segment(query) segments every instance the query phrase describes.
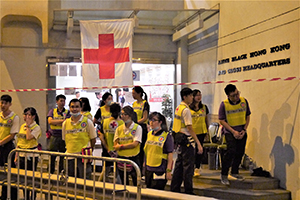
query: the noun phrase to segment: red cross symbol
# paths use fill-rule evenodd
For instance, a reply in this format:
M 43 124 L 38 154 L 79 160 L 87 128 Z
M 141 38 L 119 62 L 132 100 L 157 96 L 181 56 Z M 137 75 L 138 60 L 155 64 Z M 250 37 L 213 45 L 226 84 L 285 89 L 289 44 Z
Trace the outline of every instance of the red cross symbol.
M 116 126 L 117 128 L 118 124 L 114 121 L 110 123 L 111 128 L 114 129 L 115 129 Z
M 129 47 L 123 48 L 114 48 L 114 35 L 112 34 L 99 34 L 99 48 L 97 49 L 83 49 L 84 55 L 84 63 L 93 64 L 99 64 L 99 79 L 114 79 L 115 77 L 115 63 L 129 62 Z

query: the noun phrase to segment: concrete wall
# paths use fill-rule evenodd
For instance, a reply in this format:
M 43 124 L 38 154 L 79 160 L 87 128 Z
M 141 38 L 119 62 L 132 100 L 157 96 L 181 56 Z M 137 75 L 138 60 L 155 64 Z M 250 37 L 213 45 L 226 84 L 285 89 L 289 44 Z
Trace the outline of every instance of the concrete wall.
M 196 86 L 203 90 L 203 102 L 209 104 L 210 112 L 217 115 L 220 102 L 226 98 L 223 89 L 230 80 L 255 80 L 263 78 L 273 78 L 278 77 L 282 78 L 294 76 L 298 78 L 288 81 L 263 81 L 239 82 L 235 83 L 243 96 L 248 99 L 252 113 L 250 125 L 248 129 L 249 136 L 245 152 L 256 161 L 257 165 L 271 172 L 273 176 L 280 179 L 280 186 L 292 191 L 292 199 L 300 199 L 299 170 L 299 110 L 300 91 L 299 84 L 299 13 L 299 1 L 192 1 L 186 1 L 185 7 L 189 9 L 203 7 L 220 9 L 219 18 L 218 43 L 213 47 L 189 54 L 189 81 L 223 81 L 228 82 L 223 84 L 201 85 Z M 285 59 L 285 64 L 265 68 L 248 70 L 242 66 L 245 66 Z M 288 44 L 285 50 L 271 53 L 273 46 Z M 232 57 L 239 56 L 247 53 L 247 59 L 232 62 Z M 250 53 L 265 49 L 266 53 L 259 56 L 250 57 Z M 230 69 L 241 67 L 241 72 L 229 73 Z M 229 62 L 221 64 L 217 62 L 229 58 Z M 225 69 L 226 74 L 217 75 Z M 215 26 L 217 22 L 212 21 L 211 26 Z

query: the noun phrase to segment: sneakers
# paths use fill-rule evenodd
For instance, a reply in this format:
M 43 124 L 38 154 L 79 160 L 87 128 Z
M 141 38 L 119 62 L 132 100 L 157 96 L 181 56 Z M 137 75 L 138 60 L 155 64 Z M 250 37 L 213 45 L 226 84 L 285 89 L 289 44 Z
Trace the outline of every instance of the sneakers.
M 194 176 L 200 176 L 200 168 L 195 168 L 194 172 Z
M 238 174 L 230 174 L 229 177 L 229 179 L 234 180 L 243 181 L 244 179 L 244 177 Z
M 229 183 L 228 176 L 226 175 L 221 175 L 221 183 L 224 185 L 230 185 L 230 181 Z

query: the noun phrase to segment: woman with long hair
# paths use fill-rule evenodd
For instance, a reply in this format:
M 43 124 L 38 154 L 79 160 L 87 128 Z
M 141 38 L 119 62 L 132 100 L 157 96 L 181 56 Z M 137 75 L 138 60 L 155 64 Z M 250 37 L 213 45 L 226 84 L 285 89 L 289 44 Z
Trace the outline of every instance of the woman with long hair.
M 149 114 L 150 108 L 149 104 L 147 101 L 147 95 L 144 91 L 142 87 L 138 86 L 135 86 L 132 90 L 132 94 L 133 98 L 137 101 L 134 102 L 132 106 L 137 115 L 137 122 L 142 128 L 142 139 L 140 155 L 140 163 L 143 163 L 144 161 L 144 153 L 143 149 L 146 141 L 147 139 L 147 134 L 148 132 L 147 127 Z M 142 166 L 140 166 L 142 172 Z
M 24 149 L 38 150 L 38 140 L 41 135 L 41 129 L 39 125 L 39 118 L 35 108 L 31 107 L 28 107 L 24 109 L 24 121 L 26 122 L 21 125 L 19 133 L 16 136 L 17 143 L 16 144 L 17 148 Z M 39 154 L 31 154 L 27 153 L 27 154 L 23 153 L 19 152 L 21 153 L 16 154 L 15 161 L 17 167 L 19 162 L 19 165 L 20 169 L 25 169 L 26 164 L 25 164 L 27 161 L 27 166 L 26 170 L 37 170 L 37 166 L 39 158 L 38 159 Z M 36 198 L 35 192 L 31 194 L 30 198 L 29 198 L 30 190 L 27 190 L 27 194 L 23 193 L 25 194 L 23 195 L 27 195 L 27 199 L 34 199 Z
M 196 89 L 194 90 L 193 91 L 193 101 L 191 105 L 190 103 L 190 109 L 192 117 L 192 125 L 193 129 L 196 134 L 201 145 L 203 146 L 203 143 L 208 130 L 208 118 L 207 116 L 209 113 L 208 107 L 204 104 L 202 104 L 202 95 L 200 90 Z M 204 154 L 195 154 L 195 165 L 194 176 L 199 176 L 200 174 L 200 166 L 202 161 L 203 155 Z
M 94 117 L 94 121 L 93 119 L 94 124 L 100 125 L 100 128 L 98 129 L 101 129 L 101 127 L 103 124 L 104 119 L 111 117 L 110 108 L 110 104 L 112 103 L 113 99 L 113 97 L 111 93 L 107 92 L 102 96 L 102 100 L 100 106 L 97 111 Z
M 157 112 L 150 113 L 149 119 L 151 131 L 148 134 L 146 143 L 144 148 L 145 154 L 145 172 L 146 184 L 148 188 L 164 190 L 167 180 L 171 180 L 172 176 L 171 175 L 173 158 L 174 142 L 172 136 L 168 132 L 166 121 L 165 117 L 161 113 Z
M 89 117 L 87 118 L 93 121 L 93 118 L 90 112 L 91 111 L 91 107 L 89 101 L 89 99 L 85 97 L 81 97 L 79 100 L 83 103 L 82 104 L 81 114 L 87 117 Z
M 114 139 L 114 150 L 116 150 L 119 158 L 128 159 L 134 161 L 139 167 L 140 165 L 139 155 L 140 151 L 140 146 L 142 135 L 142 130 L 141 126 L 136 123 L 137 117 L 132 107 L 128 106 L 126 106 L 122 109 L 121 113 L 121 117 L 124 122 L 124 124 L 118 127 L 115 132 Z M 119 172 L 122 183 L 123 185 L 124 183 L 124 173 L 128 173 L 126 175 L 126 184 L 130 184 L 129 183 L 128 175 L 131 175 L 134 187 L 135 186 L 137 185 L 137 175 L 135 169 L 131 169 L 130 171 L 125 172 L 120 168 Z

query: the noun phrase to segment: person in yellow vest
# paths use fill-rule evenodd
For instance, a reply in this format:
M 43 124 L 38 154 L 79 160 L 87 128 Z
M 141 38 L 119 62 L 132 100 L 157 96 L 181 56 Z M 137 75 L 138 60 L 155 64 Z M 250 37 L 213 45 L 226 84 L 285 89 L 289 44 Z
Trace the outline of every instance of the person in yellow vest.
M 174 145 L 173 137 L 168 133 L 166 121 L 165 117 L 161 113 L 157 112 L 150 113 L 149 119 L 151 131 L 148 134 L 147 140 L 144 148 L 145 154 L 145 178 L 147 187 L 155 189 L 164 190 L 167 180 L 171 180 L 172 176 L 171 174 L 172 168 L 173 155 Z
M 247 139 L 247 130 L 250 120 L 250 114 L 251 114 L 248 102 L 244 97 L 240 97 L 240 93 L 237 89 L 235 85 L 229 83 L 224 90 L 228 98 L 222 102 L 219 109 L 219 117 L 220 123 L 223 127 L 223 134 L 225 134 L 225 138 L 227 146 L 227 149 L 223 157 L 222 164 L 221 176 L 221 180 L 222 184 L 226 185 L 230 185 L 228 178 L 228 173 L 231 166 L 231 173 L 230 178 L 237 180 L 244 180 L 244 178 L 239 175 L 239 166 L 245 151 L 245 147 Z
M 1 98 L 0 104 L 1 108 L 0 119 L 0 167 L 3 167 L 7 162 L 8 156 L 11 150 L 15 149 L 14 148 L 13 140 L 15 136 L 19 131 L 19 118 L 14 112 L 10 110 L 10 106 L 12 105 L 12 99 L 10 95 L 2 95 Z
M 93 123 L 97 125 L 97 131 L 100 131 L 103 125 L 103 123 L 104 119 L 112 117 L 111 116 L 110 109 L 110 105 L 113 101 L 113 97 L 111 93 L 107 92 L 102 96 L 102 100 L 100 106 L 96 112 L 95 116 L 94 114 L 94 118 Z
M 66 146 L 66 153 L 81 154 L 87 150 L 90 151 L 89 155 L 92 155 L 92 151 L 95 145 L 97 135 L 92 121 L 80 113 L 82 105 L 82 102 L 77 99 L 72 99 L 69 104 L 70 111 L 71 117 L 65 120 L 62 126 L 62 138 L 65 142 Z M 75 176 L 75 170 L 77 170 L 77 178 L 84 178 L 84 172 L 86 172 L 86 176 L 89 180 L 91 177 L 92 167 L 90 162 L 86 162 L 86 168 L 83 163 L 81 158 L 77 158 L 77 166 L 75 166 L 75 159 L 68 156 L 68 169 L 66 173 L 70 176 Z
M 115 103 L 111 104 L 110 109 L 111 117 L 109 118 L 104 119 L 103 126 L 102 130 L 100 131 L 100 135 L 99 137 L 101 141 L 102 147 L 102 156 L 109 157 L 117 157 L 117 154 L 114 149 L 114 135 L 117 128 L 118 127 L 124 124 L 123 120 L 120 117 L 121 108 L 119 104 L 118 103 Z M 111 162 L 106 162 L 106 171 L 108 175 L 110 167 L 114 164 Z M 102 172 L 100 180 L 102 180 L 104 174 Z
M 82 103 L 82 107 L 81 114 L 87 117 L 89 118 L 87 119 L 93 120 L 93 117 L 91 113 L 90 114 L 91 109 L 90 102 L 89 104 L 89 99 L 85 97 L 82 97 L 79 99 Z
M 140 153 L 140 163 L 143 163 L 144 161 L 144 153 L 143 149 L 146 141 L 147 139 L 147 135 L 148 131 L 147 127 L 149 114 L 150 108 L 149 104 L 147 101 L 147 95 L 144 91 L 142 87 L 138 86 L 135 86 L 132 90 L 132 97 L 136 100 L 132 105 L 133 108 L 137 115 L 137 122 L 142 128 L 142 142 L 140 148 L 141 148 Z M 141 164 L 140 168 L 143 173 L 143 167 Z M 144 95 L 144 100 L 143 98 Z
M 140 149 L 140 145 L 142 138 L 142 130 L 141 126 L 136 123 L 137 119 L 136 113 L 134 112 L 133 108 L 129 106 L 124 106 L 121 112 L 121 117 L 125 124 L 122 125 L 117 128 L 115 132 L 114 139 L 114 150 L 116 150 L 119 158 L 128 159 L 134 161 L 139 167 L 140 165 L 139 155 Z M 128 174 L 130 174 L 132 178 L 133 185 L 136 186 L 137 184 L 137 176 L 136 172 L 133 168 L 131 171 L 126 174 L 126 184 L 129 184 Z M 120 177 L 123 184 L 124 184 L 124 171 L 120 170 L 119 171 Z
M 0 115 L 0 168 L 4 167 L 5 163 L 7 163 L 9 152 L 15 148 L 13 141 L 15 136 L 19 131 L 19 118 L 14 112 L 10 110 L 10 106 L 12 105 L 12 99 L 10 95 L 5 94 L 1 96 L 0 101 L 1 110 Z M 3 199 L 7 199 L 7 186 L 3 184 L 2 188 L 1 197 Z M 17 199 L 17 193 L 18 193 L 17 189 L 13 188 L 11 188 L 11 199 Z M 13 168 L 15 165 L 13 161 L 14 161 L 14 157 L 12 157 L 11 161 Z
M 177 146 L 178 144 L 178 154 L 172 178 L 171 185 L 171 191 L 176 192 L 180 192 L 182 181 L 184 182 L 185 193 L 189 194 L 193 194 L 193 181 L 192 181 L 194 173 L 195 151 L 195 142 L 197 145 L 197 153 L 202 154 L 203 149 L 193 129 L 192 124 L 192 118 L 191 113 L 189 107 L 193 100 L 193 94 L 192 96 L 193 91 L 189 88 L 183 88 L 180 92 L 181 97 L 182 101 L 175 111 L 175 114 L 172 131 L 175 132 L 174 141 Z
M 39 125 L 39 120 L 38 115 L 35 108 L 31 107 L 29 107 L 24 109 L 24 119 L 25 123 L 21 125 L 19 133 L 16 136 L 17 143 L 16 144 L 17 148 L 24 149 L 38 150 L 38 140 L 41 135 L 41 129 Z M 37 166 L 39 159 L 38 154 L 26 154 L 21 152 L 16 154 L 15 159 L 16 166 L 17 166 L 17 162 L 19 162 L 20 169 L 25 169 L 26 161 L 27 163 L 27 170 L 32 170 L 37 171 Z M 36 199 L 36 196 L 35 191 L 30 197 L 30 192 L 32 192 L 31 190 L 27 190 L 27 194 L 26 195 L 24 191 L 25 199 Z M 19 161 L 17 160 L 19 157 Z
M 49 140 L 48 149 L 49 151 L 60 152 L 62 153 L 66 151 L 65 147 L 65 143 L 62 139 L 62 124 L 66 119 L 70 117 L 70 112 L 66 109 L 64 108 L 65 104 L 66 97 L 61 94 L 56 96 L 56 100 L 57 108 L 51 109 L 47 115 L 48 123 L 50 127 L 49 131 L 51 135 Z M 55 164 L 56 156 L 51 156 L 50 174 L 55 172 Z M 59 160 L 59 165 L 58 172 L 60 172 L 63 170 L 64 158 L 62 155 Z
M 203 143 L 208 130 L 208 118 L 207 116 L 209 113 L 208 107 L 204 104 L 202 104 L 202 95 L 200 90 L 197 89 L 193 90 L 193 102 L 189 105 L 192 117 L 192 124 L 193 130 L 194 130 L 201 145 L 203 146 Z M 195 154 L 195 165 L 194 176 L 199 176 L 200 174 L 200 167 L 202 160 L 203 154 Z

